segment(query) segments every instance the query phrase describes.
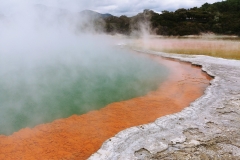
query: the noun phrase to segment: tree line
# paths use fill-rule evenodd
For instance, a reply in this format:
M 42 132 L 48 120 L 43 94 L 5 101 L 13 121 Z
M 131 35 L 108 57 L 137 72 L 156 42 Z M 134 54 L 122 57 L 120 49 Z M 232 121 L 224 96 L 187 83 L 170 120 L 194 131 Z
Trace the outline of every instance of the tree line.
M 145 10 L 137 15 L 132 17 L 122 16 L 118 17 L 110 15 L 110 16 L 103 17 L 105 24 L 104 28 L 105 32 L 109 33 L 113 33 L 130 34 L 134 30 L 140 30 L 141 23 L 149 22 L 150 28 L 151 26 L 151 31 L 159 35 L 165 35 L 169 36 L 172 35 L 176 36 L 191 35 L 199 35 L 197 34 L 212 32 L 217 34 L 236 35 L 240 35 L 240 0 L 225 0 L 227 1 L 218 2 L 211 4 L 206 3 L 199 7 L 195 7 L 188 9 L 181 8 L 175 11 L 168 11 L 164 10 L 161 14 L 159 14 L 151 10 Z

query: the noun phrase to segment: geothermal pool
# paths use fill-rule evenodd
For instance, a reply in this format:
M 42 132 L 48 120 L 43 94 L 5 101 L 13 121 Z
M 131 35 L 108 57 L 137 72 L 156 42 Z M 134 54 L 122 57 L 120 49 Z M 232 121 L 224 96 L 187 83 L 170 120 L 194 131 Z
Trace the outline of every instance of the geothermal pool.
M 140 55 L 133 54 L 125 49 L 113 47 L 93 46 L 96 48 L 86 48 L 76 45 L 71 48 L 60 51 L 53 50 L 54 53 L 44 54 L 36 53 L 35 55 L 27 54 L 4 56 L 0 59 L 0 73 L 1 77 L 0 82 L 0 134 L 9 135 L 23 128 L 29 127 L 33 127 L 39 124 L 46 123 L 61 118 L 65 118 L 75 114 L 79 115 L 89 111 L 99 109 L 111 103 L 126 100 L 144 95 L 151 91 L 156 90 L 159 84 L 165 80 L 168 74 L 168 68 L 159 64 L 148 57 L 144 57 Z
M 150 56 L 149 58 L 160 65 L 166 66 L 169 70 L 167 79 L 157 87 L 157 90 L 149 92 L 146 95 L 119 102 L 112 103 L 101 109 L 89 112 L 80 116 L 74 115 L 67 118 L 56 120 L 50 123 L 38 125 L 32 129 L 28 128 L 25 128 L 9 136 L 0 136 L 0 159 L 24 159 L 26 160 L 37 159 L 40 154 L 42 159 L 85 159 L 98 150 L 104 141 L 115 135 L 122 130 L 134 126 L 149 123 L 161 116 L 178 112 L 202 95 L 204 91 L 209 84 L 210 77 L 199 68 L 190 64 L 177 61 L 167 60 L 157 56 Z M 136 55 L 142 57 L 139 53 Z

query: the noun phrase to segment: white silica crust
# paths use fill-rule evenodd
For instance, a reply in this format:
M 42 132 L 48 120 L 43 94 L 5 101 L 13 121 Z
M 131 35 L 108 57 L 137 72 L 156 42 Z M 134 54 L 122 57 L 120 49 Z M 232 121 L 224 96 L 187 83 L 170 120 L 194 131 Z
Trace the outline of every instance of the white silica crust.
M 202 66 L 202 70 L 214 77 L 209 87 L 205 90 L 204 95 L 196 100 L 180 112 L 175 114 L 169 115 L 159 118 L 154 122 L 149 124 L 133 127 L 122 131 L 113 137 L 104 142 L 101 148 L 88 159 L 91 160 L 121 160 L 160 159 L 240 159 L 240 75 L 240 60 L 229 60 L 200 55 L 196 56 L 187 55 L 171 54 L 146 50 L 141 50 L 141 52 L 158 55 L 164 57 L 173 58 L 182 61 L 189 62 L 193 64 Z

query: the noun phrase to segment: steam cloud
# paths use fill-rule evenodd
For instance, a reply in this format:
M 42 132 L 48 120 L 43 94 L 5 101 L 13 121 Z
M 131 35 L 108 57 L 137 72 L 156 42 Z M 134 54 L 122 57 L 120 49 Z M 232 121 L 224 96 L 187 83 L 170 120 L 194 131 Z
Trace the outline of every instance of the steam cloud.
M 23 5 L 17 6 L 10 11 L 6 12 L 2 11 L 2 16 L 0 16 L 0 108 L 0 134 L 10 134 L 24 127 L 32 127 L 40 123 L 50 122 L 58 118 L 67 117 L 73 114 L 81 114 L 93 109 L 99 108 L 115 101 L 125 100 L 137 96 L 146 94 L 150 90 L 155 89 L 166 74 L 165 68 L 161 67 L 150 59 L 129 53 L 126 49 L 118 48 L 114 45 L 116 41 L 108 36 L 98 33 L 101 29 L 96 30 L 96 26 L 88 26 L 88 30 L 81 31 L 81 25 L 89 20 L 73 12 L 56 8 L 50 8 L 43 5 L 35 5 L 28 2 Z

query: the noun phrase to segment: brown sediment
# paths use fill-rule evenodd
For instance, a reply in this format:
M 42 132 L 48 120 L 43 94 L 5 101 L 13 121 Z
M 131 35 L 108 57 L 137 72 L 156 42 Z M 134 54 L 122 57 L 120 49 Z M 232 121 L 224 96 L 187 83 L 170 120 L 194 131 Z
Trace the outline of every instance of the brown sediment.
M 121 130 L 134 126 L 147 123 L 152 122 L 159 117 L 181 111 L 182 109 L 201 96 L 208 85 L 211 78 L 199 68 L 188 63 L 178 62 L 180 61 L 167 60 L 157 56 L 151 56 L 157 61 L 170 69 L 170 74 L 167 80 L 155 91 L 151 92 L 145 96 L 139 97 L 125 101 L 113 103 L 97 111 L 93 111 L 79 116 L 75 115 L 65 119 L 56 120 L 51 123 L 39 125 L 32 129 L 26 128 L 19 131 L 9 136 L 0 136 L 0 159 L 8 160 L 9 159 L 22 159 L 26 160 L 41 159 L 49 159 L 53 160 L 64 159 L 85 159 L 98 150 L 104 141 L 113 136 Z

